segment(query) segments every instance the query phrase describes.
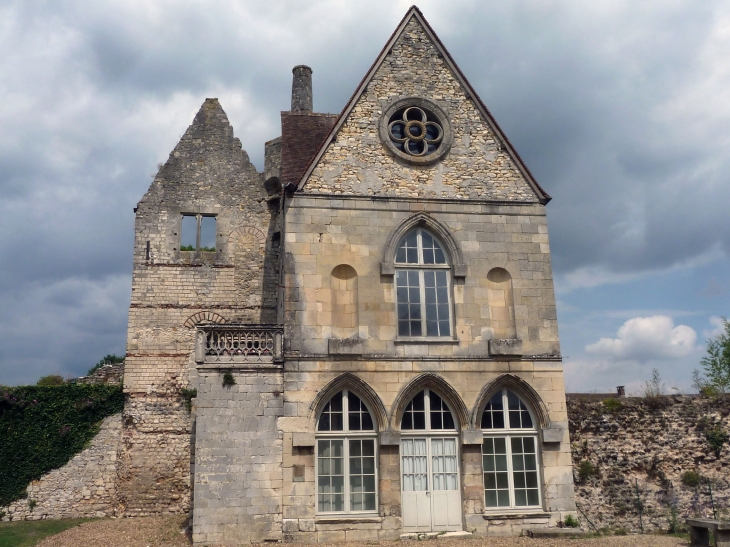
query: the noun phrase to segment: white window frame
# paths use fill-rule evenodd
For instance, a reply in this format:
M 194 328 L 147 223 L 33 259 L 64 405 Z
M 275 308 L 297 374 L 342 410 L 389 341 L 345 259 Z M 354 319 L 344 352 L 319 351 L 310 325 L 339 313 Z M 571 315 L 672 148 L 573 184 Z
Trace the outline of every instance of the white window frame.
M 347 516 L 357 515 L 370 516 L 379 514 L 379 448 L 377 440 L 377 427 L 372 410 L 363 397 L 356 393 L 355 394 L 366 407 L 373 422 L 373 430 L 367 431 L 358 430 L 354 431 L 349 431 L 349 396 L 350 390 L 344 389 L 334 394 L 326 401 L 325 406 L 338 393 L 343 393 L 343 431 L 319 431 L 319 422 L 322 411 L 318 417 L 315 428 L 315 499 L 316 515 Z M 374 444 L 375 480 L 375 509 L 364 511 L 350 511 L 350 483 L 349 460 L 349 440 L 372 440 Z M 344 511 L 319 511 L 319 440 L 343 440 Z
M 395 274 L 393 280 L 395 308 L 396 334 L 396 341 L 452 341 L 456 340 L 454 314 L 454 308 L 452 292 L 452 266 L 450 262 L 450 257 L 442 241 L 429 230 L 419 227 L 408 231 L 399 239 L 393 259 Z M 450 334 L 445 336 L 427 336 L 426 317 L 425 281 L 424 276 L 425 271 L 435 271 L 446 271 L 448 307 L 449 311 L 449 326 Z M 399 271 L 418 271 L 419 281 L 421 320 L 421 336 L 401 335 L 399 330 L 398 309 L 398 287 L 397 280 Z M 396 262 L 397 253 L 401 242 L 413 231 L 417 231 L 417 242 L 418 264 Z M 447 264 L 424 264 L 422 237 L 424 231 L 437 242 L 444 254 Z
M 508 388 L 503 388 L 499 390 L 502 394 L 503 413 L 505 427 L 498 429 L 482 429 L 484 439 L 505 439 L 509 496 L 510 506 L 487 507 L 486 502 L 486 486 L 484 482 L 485 468 L 482 471 L 485 509 L 485 513 L 496 513 L 514 511 L 537 511 L 543 509 L 542 473 L 541 454 L 535 416 L 531 408 L 518 393 Z M 534 505 L 515 505 L 515 498 L 514 473 L 512 458 L 511 438 L 532 438 L 535 446 L 535 460 L 537 480 L 538 503 Z M 533 428 L 511 428 L 509 420 L 508 390 L 518 397 L 529 413 Z M 486 407 L 497 392 L 493 392 L 487 400 Z M 484 461 L 484 443 L 482 443 L 482 466 Z M 483 408 L 480 417 L 480 427 L 483 413 Z

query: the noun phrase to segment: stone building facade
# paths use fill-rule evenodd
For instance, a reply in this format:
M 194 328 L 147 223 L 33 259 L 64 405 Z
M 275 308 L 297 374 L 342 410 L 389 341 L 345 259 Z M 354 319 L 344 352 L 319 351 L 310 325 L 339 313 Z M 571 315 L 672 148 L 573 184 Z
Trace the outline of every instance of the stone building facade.
M 466 531 L 481 535 L 519 534 L 523 529 L 554 526 L 575 509 L 570 447 L 545 210 L 548 199 L 418 9 L 410 8 L 339 116 L 312 112 L 311 68 L 295 66 L 291 110 L 282 113 L 282 136 L 266 143 L 265 173 L 254 169 L 216 99 L 207 99 L 137 207 L 133 282 L 125 376 L 128 399 L 123 416 L 117 495 L 125 515 L 191 511 L 195 545 L 265 541 L 331 541 L 397 539 L 403 534 Z M 192 414 L 186 410 L 183 389 L 197 389 Z

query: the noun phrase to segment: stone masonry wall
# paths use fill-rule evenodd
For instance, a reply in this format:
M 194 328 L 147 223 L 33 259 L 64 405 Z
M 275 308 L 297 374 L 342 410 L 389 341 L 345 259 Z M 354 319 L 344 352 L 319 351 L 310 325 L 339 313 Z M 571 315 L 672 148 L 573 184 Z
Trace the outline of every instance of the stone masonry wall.
M 118 491 L 121 510 L 125 516 L 185 512 L 190 508 L 190 447 L 191 419 L 181 399 L 181 389 L 198 385 L 193 359 L 195 325 L 202 322 L 233 323 L 275 323 L 277 313 L 278 253 L 277 224 L 278 201 L 264 190 L 263 177 L 251 164 L 217 99 L 207 99 L 136 208 L 132 296 L 130 305 L 124 387 L 128 397 L 124 412 Z M 216 216 L 215 251 L 180 251 L 183 214 Z
M 493 133 L 430 39 L 415 17 L 410 22 L 369 83 L 367 88 L 304 186 L 305 193 L 470 199 L 528 202 L 538 202 L 537 196 Z M 382 144 L 378 130 L 381 115 L 391 103 L 405 97 L 422 97 L 436 102 L 449 115 L 454 138 L 450 150 L 443 160 L 430 166 L 414 168 L 393 157 Z
M 75 518 L 87 517 L 94 518 L 113 516 L 116 505 L 117 454 L 122 422 L 121 414 L 116 414 L 106 418 L 102 423 L 99 432 L 86 449 L 76 455 L 64 466 L 48 473 L 38 480 L 31 483 L 26 490 L 28 498 L 18 500 L 3 510 L 7 513 L 2 520 L 6 521 Z M 37 504 L 31 509 L 29 503 L 32 499 Z
M 268 370 L 232 370 L 236 385 L 222 386 L 223 370 L 202 369 L 199 374 L 198 395 L 196 400 L 195 501 L 193 512 L 193 540 L 196 545 L 223 543 L 227 545 L 282 539 L 282 435 L 276 423 L 283 410 L 283 379 L 281 371 L 274 368 Z
M 597 528 L 623 529 L 636 532 L 640 530 L 636 489 L 637 481 L 643 509 L 643 525 L 645 530 L 667 530 L 674 510 L 681 525 L 688 516 L 712 517 L 709 489 L 704 480 L 697 486 L 682 484 L 685 472 L 694 472 L 711 480 L 712 494 L 721 518 L 730 519 L 730 445 L 725 443 L 718 458 L 707 440 L 706 433 L 719 426 L 726 434 L 730 434 L 730 398 L 715 401 L 689 396 L 611 399 L 608 405 L 602 402 L 568 401 L 577 504 Z M 585 517 L 580 511 L 578 515 L 583 528 L 591 528 Z M 593 471 L 583 462 L 590 462 Z

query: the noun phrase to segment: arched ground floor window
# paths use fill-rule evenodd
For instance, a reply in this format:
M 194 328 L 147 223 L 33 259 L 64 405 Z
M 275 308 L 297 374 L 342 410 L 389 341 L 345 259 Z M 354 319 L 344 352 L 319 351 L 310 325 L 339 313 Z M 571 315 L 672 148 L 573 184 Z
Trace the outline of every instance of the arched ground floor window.
M 541 493 L 539 471 L 539 457 L 537 431 L 534 426 L 535 422 L 528 407 L 515 393 L 507 389 L 501 389 L 492 396 L 482 412 L 481 426 L 484 436 L 482 451 L 485 497 L 485 506 L 487 510 L 500 509 L 541 507 Z
M 317 423 L 316 444 L 316 456 L 317 512 L 322 514 L 331 513 L 369 513 L 377 511 L 377 456 L 376 433 L 371 413 L 360 397 L 348 390 L 344 390 L 335 394 L 325 405 L 319 415 Z

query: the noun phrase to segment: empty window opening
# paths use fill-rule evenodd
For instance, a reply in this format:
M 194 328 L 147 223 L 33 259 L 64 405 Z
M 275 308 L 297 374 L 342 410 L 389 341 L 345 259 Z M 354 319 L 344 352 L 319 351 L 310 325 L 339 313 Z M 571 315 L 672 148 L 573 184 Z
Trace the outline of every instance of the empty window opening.
M 216 220 L 215 216 L 205 215 L 183 214 L 181 221 L 181 228 L 180 251 L 191 251 L 216 252 Z

